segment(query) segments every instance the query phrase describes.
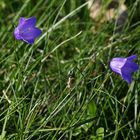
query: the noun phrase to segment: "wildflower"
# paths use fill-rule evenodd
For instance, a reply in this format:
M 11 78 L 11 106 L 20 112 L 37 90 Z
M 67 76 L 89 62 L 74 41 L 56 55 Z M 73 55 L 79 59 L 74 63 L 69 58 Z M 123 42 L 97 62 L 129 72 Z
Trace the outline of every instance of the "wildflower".
M 110 68 L 115 72 L 121 75 L 122 78 L 129 83 L 130 83 L 132 82 L 131 73 L 137 71 L 138 69 L 138 65 L 132 61 L 135 59 L 136 59 L 136 55 L 132 55 L 132 56 L 125 58 L 113 58 L 110 63 Z
M 18 40 L 22 40 L 28 43 L 29 44 L 33 44 L 35 39 L 41 35 L 42 31 L 36 27 L 35 28 L 36 23 L 36 19 L 35 17 L 27 18 L 27 19 L 23 17 L 22 16 L 19 20 L 19 23 L 17 27 L 15 28 L 14 33 L 16 39 Z

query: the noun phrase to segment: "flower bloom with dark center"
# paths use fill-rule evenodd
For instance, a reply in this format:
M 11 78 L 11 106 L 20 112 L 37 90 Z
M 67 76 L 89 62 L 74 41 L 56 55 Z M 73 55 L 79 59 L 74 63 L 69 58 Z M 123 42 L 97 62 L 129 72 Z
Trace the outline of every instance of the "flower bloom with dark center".
M 137 71 L 138 69 L 138 65 L 132 61 L 135 59 L 136 59 L 136 55 L 132 55 L 132 56 L 125 58 L 119 57 L 121 58 L 113 58 L 110 63 L 110 67 L 115 73 L 120 74 L 122 78 L 130 84 L 132 82 L 131 73 Z
M 36 27 L 35 28 L 36 23 L 36 19 L 35 17 L 27 18 L 27 19 L 23 17 L 22 16 L 19 20 L 19 24 L 18 25 L 15 29 L 14 31 L 14 35 L 17 40 L 22 40 L 28 43 L 29 44 L 33 44 L 35 39 L 41 35 L 42 33 L 42 31 Z

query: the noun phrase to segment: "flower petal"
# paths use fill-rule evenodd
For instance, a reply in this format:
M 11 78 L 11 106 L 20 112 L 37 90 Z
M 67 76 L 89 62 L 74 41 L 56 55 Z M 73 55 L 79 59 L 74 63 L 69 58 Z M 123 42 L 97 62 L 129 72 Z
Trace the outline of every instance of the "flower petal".
M 110 66 L 113 71 L 119 74 L 121 74 L 121 68 L 124 66 L 127 59 L 123 58 L 113 58 L 110 63 Z
M 24 17 L 20 17 L 19 22 L 19 24 L 24 24 L 26 20 Z
M 36 18 L 34 17 L 32 17 L 25 20 L 25 25 L 24 25 L 26 29 L 26 25 L 28 28 L 30 26 L 31 27 L 35 27 L 36 23 Z
M 42 31 L 39 29 L 35 27 L 36 28 L 31 28 L 25 32 L 23 33 L 22 34 L 22 39 L 28 43 L 31 44 L 33 44 L 35 39 L 39 36 L 41 35 Z
M 132 82 L 131 73 L 137 71 L 138 69 L 138 65 L 135 63 L 131 61 L 127 60 L 121 71 L 122 75 L 121 75 L 123 79 L 129 83 L 131 83 Z
M 122 72 L 122 78 L 130 84 L 132 82 L 131 73 L 123 71 Z
M 29 40 L 21 39 L 24 41 L 28 43 L 29 44 L 33 44 L 34 43 L 34 39 L 27 39 Z
M 14 33 L 14 35 L 17 40 L 21 40 L 22 38 L 19 33 L 19 29 L 17 28 L 15 28 Z
M 127 57 L 127 61 L 128 60 L 132 61 L 137 58 L 137 56 L 136 55 L 132 55 L 129 57 Z
M 122 71 L 129 72 L 130 73 L 134 72 L 138 70 L 138 65 L 135 63 L 131 61 L 127 60 L 125 64 L 122 69 Z
M 19 30 L 20 34 L 26 30 L 26 29 L 35 27 L 36 23 L 36 18 L 34 17 L 32 17 L 27 19 L 23 18 L 20 18 L 18 27 L 17 27 Z

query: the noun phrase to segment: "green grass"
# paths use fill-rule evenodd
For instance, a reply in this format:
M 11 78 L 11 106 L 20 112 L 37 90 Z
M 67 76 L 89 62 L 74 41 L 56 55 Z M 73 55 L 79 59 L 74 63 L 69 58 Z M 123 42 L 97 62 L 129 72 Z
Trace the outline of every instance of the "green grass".
M 140 138 L 139 134 L 140 130 L 139 101 L 140 86 L 139 81 L 139 71 L 133 74 L 134 80 L 130 86 L 117 75 L 112 72 L 109 67 L 109 61 L 114 57 L 126 57 L 135 54 L 138 56 L 137 62 L 139 65 L 140 47 L 140 26 L 135 14 L 140 1 L 130 2 L 128 9 L 129 19 L 122 33 L 118 35 L 114 34 L 115 26 L 114 22 L 106 22 L 100 25 L 99 29 L 93 32 L 92 28 L 97 25 L 90 18 L 86 0 L 40 0 L 36 1 L 30 0 L 0 0 L 0 7 L 0 75 L 0 127 L 1 133 L 0 140 L 76 140 L 132 140 Z M 33 45 L 29 45 L 21 41 L 14 40 L 13 32 L 18 23 L 18 19 L 22 16 L 27 18 L 33 16 L 37 17 L 37 25 L 43 32 L 42 36 L 36 40 Z M 135 23 L 132 21 L 135 17 Z

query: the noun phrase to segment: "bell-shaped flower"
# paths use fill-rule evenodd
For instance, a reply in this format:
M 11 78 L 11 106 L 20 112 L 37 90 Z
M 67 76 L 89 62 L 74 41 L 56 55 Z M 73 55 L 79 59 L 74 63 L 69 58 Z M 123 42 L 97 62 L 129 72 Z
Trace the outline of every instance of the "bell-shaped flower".
M 130 84 L 132 82 L 132 78 L 131 76 L 132 72 L 134 72 L 138 70 L 138 65 L 132 61 L 135 59 L 136 59 L 136 55 L 132 55 L 132 56 L 125 58 L 119 57 L 121 58 L 113 58 L 110 63 L 110 67 L 115 73 L 120 74 L 122 78 Z
M 17 40 L 22 40 L 28 43 L 29 44 L 33 44 L 35 39 L 41 35 L 42 33 L 42 31 L 36 27 L 36 19 L 35 17 L 27 18 L 27 19 L 23 17 L 22 16 L 19 20 L 19 24 L 18 25 L 15 29 L 14 31 L 14 35 Z

